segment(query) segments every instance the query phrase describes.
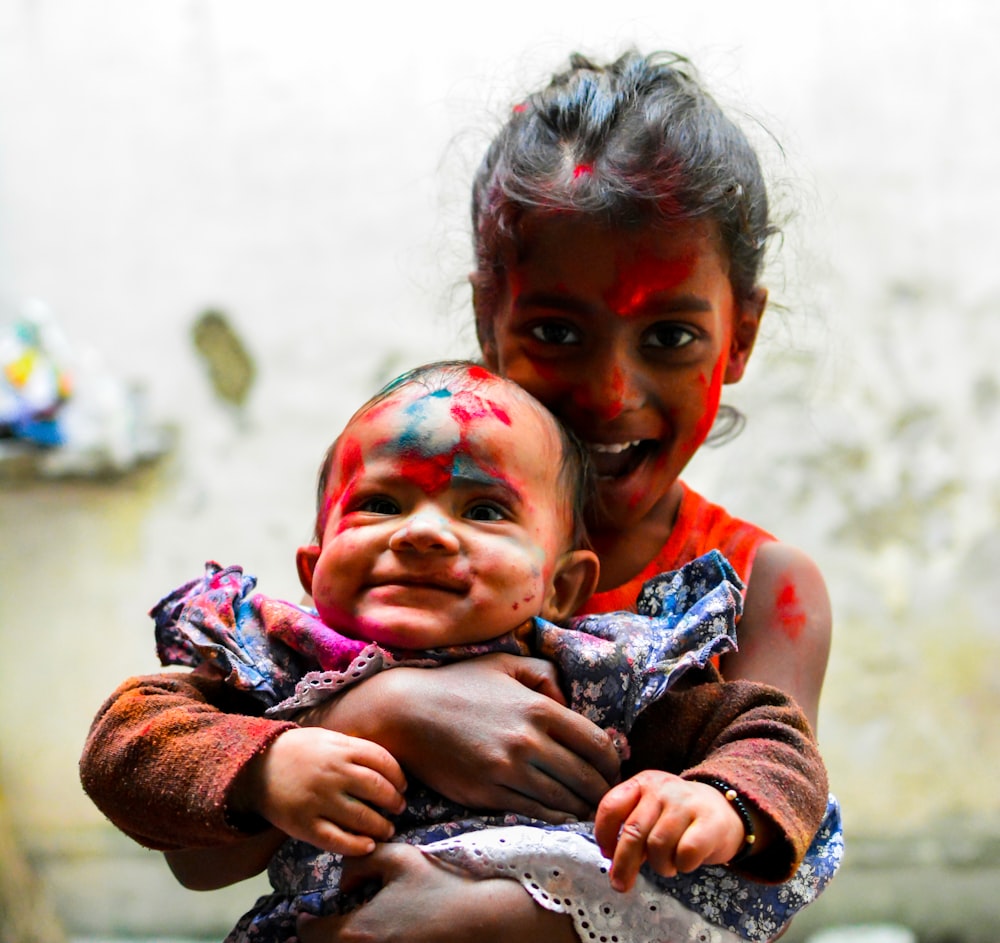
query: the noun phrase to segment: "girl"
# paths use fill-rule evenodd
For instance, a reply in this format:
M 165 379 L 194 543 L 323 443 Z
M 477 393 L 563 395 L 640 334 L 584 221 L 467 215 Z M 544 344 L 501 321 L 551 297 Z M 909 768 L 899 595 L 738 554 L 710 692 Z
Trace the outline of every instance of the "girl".
M 718 547 L 747 585 L 738 652 L 722 657 L 723 676 L 766 682 L 794 696 L 814 726 L 830 641 L 831 613 L 823 579 L 809 557 L 696 495 L 678 477 L 719 417 L 722 387 L 743 377 L 767 298 L 758 278 L 771 227 L 762 172 L 750 143 L 701 86 L 686 61 L 673 55 L 629 53 L 604 67 L 578 56 L 541 91 L 514 107 L 475 176 L 472 213 L 476 260 L 472 281 L 478 335 L 486 363 L 526 387 L 586 443 L 600 476 L 588 523 L 601 565 L 601 583 L 582 611 L 594 612 L 630 606 L 643 580 Z M 374 677 L 307 719 L 383 745 L 414 775 L 455 801 L 478 808 L 505 809 L 552 821 L 586 816 L 617 776 L 617 760 L 608 737 L 535 689 L 551 669 L 538 661 L 490 656 L 428 673 L 406 668 Z M 81 764 L 85 788 L 116 824 L 151 847 L 172 848 L 235 841 L 266 820 L 295 836 L 309 829 L 280 792 L 281 770 L 297 768 L 304 755 L 279 744 L 290 725 L 218 712 L 246 708 L 208 679 L 173 675 L 131 680 L 117 690 L 96 718 Z M 402 846 L 381 848 L 348 873 L 349 880 L 380 880 L 383 888 L 369 903 L 345 918 L 326 918 L 304 929 L 302 938 L 458 939 L 513 936 L 553 941 L 571 930 L 501 881 L 473 882 L 425 863 Z M 407 715 L 410 703 L 420 703 L 419 717 Z M 163 770 L 177 789 L 163 789 Z

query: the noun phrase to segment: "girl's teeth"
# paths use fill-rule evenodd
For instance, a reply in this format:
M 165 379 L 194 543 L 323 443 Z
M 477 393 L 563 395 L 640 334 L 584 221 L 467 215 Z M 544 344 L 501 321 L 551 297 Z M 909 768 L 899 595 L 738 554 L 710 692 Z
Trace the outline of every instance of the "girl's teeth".
M 639 440 L 629 442 L 605 444 L 599 443 L 588 443 L 588 449 L 594 452 L 603 453 L 611 453 L 616 454 L 624 451 L 629 448 L 639 445 Z

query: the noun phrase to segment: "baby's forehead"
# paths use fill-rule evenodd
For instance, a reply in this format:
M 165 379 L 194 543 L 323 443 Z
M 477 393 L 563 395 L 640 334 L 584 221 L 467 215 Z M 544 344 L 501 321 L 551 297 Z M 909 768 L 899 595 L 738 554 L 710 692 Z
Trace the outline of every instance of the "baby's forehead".
M 483 377 L 450 377 L 430 384 L 423 378 L 404 383 L 362 408 L 348 423 L 345 433 L 376 425 L 383 427 L 397 426 L 401 434 L 439 426 L 448 427 L 456 434 L 471 431 L 489 431 L 490 427 L 507 428 L 524 427 L 525 433 L 530 433 L 526 445 L 531 441 L 530 436 L 542 433 L 548 438 L 559 440 L 560 434 L 556 421 L 541 404 L 515 384 L 490 374 Z

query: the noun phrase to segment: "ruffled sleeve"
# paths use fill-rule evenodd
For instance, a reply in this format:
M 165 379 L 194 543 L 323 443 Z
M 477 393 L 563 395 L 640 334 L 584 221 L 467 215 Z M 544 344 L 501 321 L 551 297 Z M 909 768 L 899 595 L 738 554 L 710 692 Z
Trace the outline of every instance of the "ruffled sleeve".
M 642 589 L 636 612 L 618 612 L 589 615 L 572 620 L 567 629 L 539 621 L 538 646 L 540 653 L 556 662 L 569 688 L 570 706 L 600 726 L 629 732 L 641 710 L 661 697 L 691 668 L 703 668 L 714 656 L 736 649 L 736 622 L 742 611 L 741 581 L 723 556 L 714 550 L 679 569 L 650 580 Z

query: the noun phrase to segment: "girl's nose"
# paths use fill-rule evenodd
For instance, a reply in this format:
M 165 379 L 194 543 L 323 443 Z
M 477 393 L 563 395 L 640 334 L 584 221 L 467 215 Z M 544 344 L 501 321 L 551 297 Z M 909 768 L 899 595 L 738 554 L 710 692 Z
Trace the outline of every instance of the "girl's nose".
M 639 408 L 645 401 L 640 374 L 627 358 L 617 354 L 612 350 L 608 355 L 593 363 L 588 370 L 586 382 L 581 386 L 578 405 L 594 413 L 601 421 L 612 421 L 622 414 Z
M 448 554 L 457 553 L 459 549 L 458 541 L 444 517 L 439 514 L 422 511 L 409 516 L 391 536 L 389 542 L 390 549 L 399 552 L 406 551 L 424 553 Z

